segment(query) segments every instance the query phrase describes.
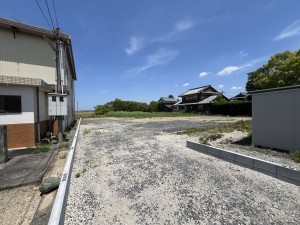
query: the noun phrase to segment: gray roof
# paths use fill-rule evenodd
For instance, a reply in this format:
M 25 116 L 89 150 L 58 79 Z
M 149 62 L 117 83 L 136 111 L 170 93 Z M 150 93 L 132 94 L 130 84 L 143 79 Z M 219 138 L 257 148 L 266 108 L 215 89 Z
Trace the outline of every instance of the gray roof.
M 174 105 L 174 106 L 181 105 L 196 105 L 207 104 L 211 103 L 216 99 L 218 95 L 213 95 L 211 96 L 210 96 L 202 100 L 202 101 L 190 103 L 182 103 L 182 101 L 178 102 L 175 104 Z
M 158 100 L 160 101 L 161 99 L 166 102 L 176 102 L 178 101 L 174 98 L 162 97 Z
M 188 95 L 196 94 L 201 92 L 210 87 L 211 87 L 211 85 L 207 85 L 205 86 L 199 87 L 191 89 L 190 89 L 182 94 L 178 96 L 180 97 Z M 218 93 L 217 91 L 215 92 L 207 92 L 210 93 Z

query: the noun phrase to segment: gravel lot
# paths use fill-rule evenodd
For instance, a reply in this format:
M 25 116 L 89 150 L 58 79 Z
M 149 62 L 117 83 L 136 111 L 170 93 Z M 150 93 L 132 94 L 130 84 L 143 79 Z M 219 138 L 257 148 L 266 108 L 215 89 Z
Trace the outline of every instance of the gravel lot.
M 284 182 L 268 176 L 192 150 L 185 147 L 187 138 L 193 141 L 193 137 L 173 134 L 172 132 L 209 123 L 216 124 L 233 119 L 224 117 L 197 117 L 195 118 L 148 119 L 142 120 L 118 119 L 86 119 L 82 121 L 81 129 L 76 151 L 76 155 L 72 175 L 65 224 L 299 224 L 300 218 L 300 187 Z

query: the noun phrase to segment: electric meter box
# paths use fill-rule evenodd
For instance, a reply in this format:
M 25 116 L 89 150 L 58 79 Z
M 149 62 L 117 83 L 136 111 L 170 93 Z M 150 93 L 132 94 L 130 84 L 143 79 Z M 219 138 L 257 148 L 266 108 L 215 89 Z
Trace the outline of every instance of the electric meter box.
M 67 96 L 69 95 L 53 93 L 49 93 L 48 96 L 48 115 L 51 116 L 66 116 L 68 115 L 68 111 Z

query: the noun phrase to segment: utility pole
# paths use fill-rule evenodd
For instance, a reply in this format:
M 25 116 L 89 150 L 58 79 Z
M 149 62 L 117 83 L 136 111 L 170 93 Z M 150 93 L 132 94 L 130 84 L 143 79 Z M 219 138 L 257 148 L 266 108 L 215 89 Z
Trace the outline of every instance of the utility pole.
M 59 39 L 59 28 L 56 28 L 54 34 L 55 32 L 56 46 L 56 55 L 55 59 L 56 63 L 57 81 L 57 93 L 58 95 L 63 94 L 63 90 L 62 86 L 60 64 L 60 49 L 61 43 Z M 63 116 L 57 116 L 58 122 L 58 142 L 61 143 L 63 142 Z M 57 100 L 60 101 L 60 99 Z

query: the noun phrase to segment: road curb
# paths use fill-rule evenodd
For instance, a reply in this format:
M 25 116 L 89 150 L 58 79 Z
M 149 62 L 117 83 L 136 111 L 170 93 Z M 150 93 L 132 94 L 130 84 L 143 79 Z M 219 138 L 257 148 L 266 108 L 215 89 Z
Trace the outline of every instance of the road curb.
M 196 151 L 213 156 L 220 159 L 242 166 L 265 174 L 295 185 L 300 186 L 300 171 L 274 163 L 263 160 L 249 156 L 233 152 L 218 148 L 206 145 L 191 141 L 187 141 L 187 147 Z
M 53 206 L 48 224 L 49 225 L 53 225 L 64 224 L 65 214 L 67 203 L 68 194 L 70 185 L 71 174 L 73 165 L 76 147 L 77 141 L 78 135 L 79 137 L 79 132 L 81 120 L 81 117 L 78 123 L 75 135 L 71 145 L 66 163 L 64 169 L 62 177 L 60 183 Z

